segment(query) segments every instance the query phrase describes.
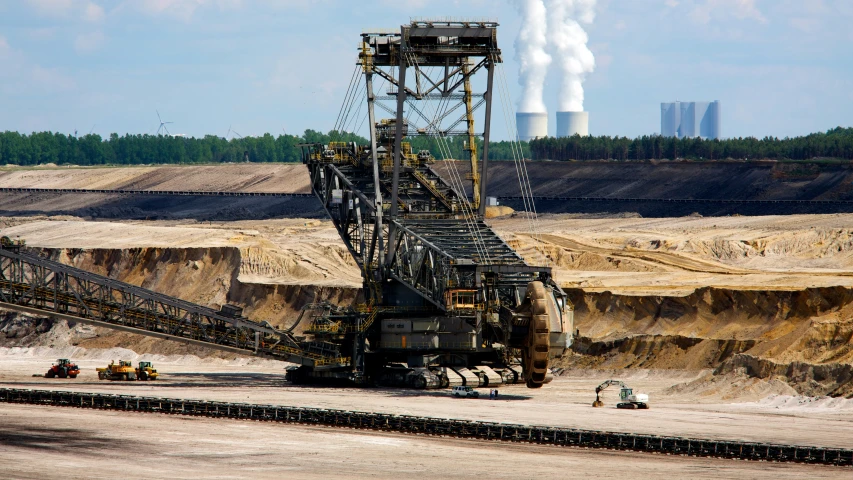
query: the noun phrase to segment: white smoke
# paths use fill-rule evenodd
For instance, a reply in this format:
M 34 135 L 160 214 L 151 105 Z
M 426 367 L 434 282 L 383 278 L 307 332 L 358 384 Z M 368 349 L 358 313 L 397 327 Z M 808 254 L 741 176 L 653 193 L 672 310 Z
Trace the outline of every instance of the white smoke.
M 541 28 L 547 32 L 547 39 L 556 54 L 558 65 L 561 71 L 560 87 L 558 101 L 558 111 L 583 111 L 584 92 L 582 84 L 587 74 L 592 72 L 596 66 L 594 56 L 587 46 L 588 36 L 580 23 L 590 24 L 594 21 L 595 13 L 594 9 L 596 0 L 547 0 L 548 20 L 547 25 Z
M 547 42 L 547 19 L 545 5 L 543 0 L 515 0 L 515 5 L 521 15 L 522 25 L 515 42 L 515 57 L 519 64 L 519 82 L 523 89 L 518 112 L 543 113 L 547 112 L 543 98 L 543 87 L 548 68 L 551 62 L 551 57 L 545 50 Z

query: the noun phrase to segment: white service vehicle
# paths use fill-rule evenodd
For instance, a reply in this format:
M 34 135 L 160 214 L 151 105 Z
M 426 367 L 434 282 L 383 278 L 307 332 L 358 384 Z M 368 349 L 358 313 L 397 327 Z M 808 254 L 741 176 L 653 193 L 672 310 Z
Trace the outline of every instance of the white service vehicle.
M 470 386 L 454 386 L 452 388 L 451 395 L 457 397 L 461 397 L 478 398 L 480 394 Z

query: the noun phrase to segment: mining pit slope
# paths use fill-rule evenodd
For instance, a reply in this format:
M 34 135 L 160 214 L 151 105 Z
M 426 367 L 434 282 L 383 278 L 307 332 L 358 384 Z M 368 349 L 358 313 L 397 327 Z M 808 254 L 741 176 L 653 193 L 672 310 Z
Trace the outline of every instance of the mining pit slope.
M 0 188 L 28 187 L 33 188 L 84 189 L 205 191 L 218 191 L 310 193 L 310 179 L 306 168 L 300 164 L 270 164 L 241 163 L 216 165 L 180 165 L 121 167 L 68 167 L 0 168 Z
M 813 200 L 821 199 L 830 200 L 853 199 L 853 166 L 849 162 L 841 163 L 757 161 L 749 162 L 725 161 L 694 162 L 690 161 L 671 162 L 667 161 L 629 162 L 598 161 L 581 162 L 527 161 L 526 168 L 534 196 L 705 199 L 779 200 L 784 199 Z M 489 194 L 498 197 L 519 195 L 518 175 L 514 162 L 492 161 L 489 165 Z M 466 162 L 455 162 L 461 176 L 470 171 L 470 164 Z M 435 169 L 446 176 L 447 166 L 444 162 L 436 162 Z
M 734 398 L 738 375 L 769 383 L 755 388 L 764 392 L 853 397 L 853 293 L 853 229 L 853 214 L 770 217 L 687 218 L 673 219 L 597 218 L 559 215 L 545 216 L 534 233 L 521 214 L 491 220 L 494 228 L 532 264 L 553 264 L 555 276 L 575 305 L 575 325 L 581 334 L 573 354 L 557 363 L 559 367 L 684 369 L 709 373 L 684 387 L 698 396 L 724 390 Z M 360 274 L 329 221 L 285 219 L 281 220 L 208 223 L 164 221 L 156 222 L 94 222 L 67 218 L 0 218 L 4 234 L 22 238 L 59 261 L 204 305 L 240 304 L 250 318 L 289 327 L 302 305 L 323 300 L 346 305 L 359 300 Z M 134 341 L 127 334 L 105 333 L 97 339 L 79 339 L 82 347 L 128 346 Z M 27 329 L 22 327 L 5 344 L 26 346 Z M 139 340 L 138 353 L 157 352 L 157 342 Z
M 752 161 L 688 162 L 537 162 L 527 162 L 527 173 L 536 196 L 551 197 L 742 200 L 853 200 L 853 166 L 846 163 Z M 146 166 L 142 167 L 9 167 L 0 169 L 0 188 L 114 189 L 164 191 L 172 190 L 191 191 L 310 193 L 310 180 L 306 168 L 300 164 L 225 164 L 221 165 Z M 322 217 L 323 211 L 313 198 L 178 198 L 104 194 L 64 195 L 33 193 L 7 193 L 0 196 L 0 208 L 11 215 L 66 214 L 90 218 L 137 219 L 189 218 L 199 220 L 230 220 L 293 217 Z M 536 206 L 540 213 L 576 213 L 629 212 L 648 217 L 678 217 L 696 212 L 706 216 L 852 212 L 853 204 L 759 204 L 636 202 L 617 200 L 599 202 L 539 200 Z M 520 195 L 517 169 L 512 161 L 491 161 L 489 172 L 488 195 L 502 198 Z M 446 178 L 448 163 L 439 161 L 433 167 Z M 520 210 L 523 201 L 505 199 L 501 202 Z M 463 176 L 470 166 L 465 162 L 454 162 Z

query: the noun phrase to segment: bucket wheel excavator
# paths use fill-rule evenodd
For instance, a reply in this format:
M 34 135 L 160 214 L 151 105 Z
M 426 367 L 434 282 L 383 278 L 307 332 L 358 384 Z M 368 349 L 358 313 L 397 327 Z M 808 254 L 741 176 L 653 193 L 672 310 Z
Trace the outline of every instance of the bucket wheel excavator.
M 292 380 L 302 382 L 344 377 L 354 381 L 425 388 L 455 386 L 492 386 L 504 383 L 523 383 L 534 389 L 548 382 L 549 361 L 562 355 L 572 342 L 573 312 L 566 295 L 553 280 L 550 267 L 529 264 L 484 222 L 492 92 L 502 86 L 501 52 L 497 44 L 497 23 L 479 21 L 465 22 L 417 20 L 402 26 L 399 32 L 363 32 L 357 66 L 348 92 L 358 92 L 363 78 L 370 138 L 369 146 L 344 141 L 301 145 L 313 189 L 362 272 L 365 296 L 363 305 L 347 309 L 314 305 L 295 331 L 297 335 L 350 352 L 350 363 L 334 371 L 299 367 L 288 372 Z M 447 138 L 462 135 L 467 166 L 453 159 Z M 352 93 L 342 108 L 335 131 L 347 131 L 347 117 L 359 95 Z M 475 127 L 476 110 L 485 105 L 481 134 Z M 485 92 L 475 93 L 473 89 L 477 75 L 484 76 Z M 376 121 L 376 106 L 392 115 Z M 373 82 L 380 81 L 388 90 L 376 93 Z M 535 230 L 535 213 L 524 212 L 531 224 Z M 520 185 L 523 195 L 531 192 L 529 183 Z M 447 161 L 437 162 L 433 150 Z M 517 158 L 520 168 L 526 169 L 523 159 Z M 454 130 L 460 123 L 468 128 Z M 414 149 L 417 144 L 431 149 Z

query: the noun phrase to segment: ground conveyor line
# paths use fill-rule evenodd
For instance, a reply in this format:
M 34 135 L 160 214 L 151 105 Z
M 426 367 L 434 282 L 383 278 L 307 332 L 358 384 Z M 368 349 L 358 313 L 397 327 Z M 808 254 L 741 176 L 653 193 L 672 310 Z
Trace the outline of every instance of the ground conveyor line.
M 607 197 L 533 195 L 535 201 L 609 202 L 634 203 L 685 203 L 708 204 L 746 204 L 769 205 L 773 204 L 792 205 L 853 205 L 853 200 L 833 199 L 812 200 L 800 199 L 730 199 L 674 198 Z M 100 189 L 23 188 L 15 187 L 0 187 L 0 193 L 63 194 L 110 194 L 133 195 L 162 196 L 208 196 L 231 197 L 274 197 L 315 198 L 315 193 L 261 192 L 208 191 L 146 190 Z M 497 196 L 497 200 L 523 200 L 522 196 Z
M 5 403 L 86 408 L 149 413 L 156 413 L 303 424 L 449 437 L 630 451 L 704 457 L 761 461 L 789 462 L 853 467 L 853 450 L 821 447 L 688 438 L 501 423 L 315 408 L 221 402 L 190 399 L 179 399 L 61 391 L 0 388 L 0 401 Z

